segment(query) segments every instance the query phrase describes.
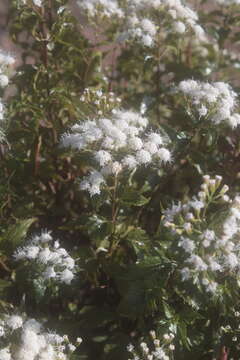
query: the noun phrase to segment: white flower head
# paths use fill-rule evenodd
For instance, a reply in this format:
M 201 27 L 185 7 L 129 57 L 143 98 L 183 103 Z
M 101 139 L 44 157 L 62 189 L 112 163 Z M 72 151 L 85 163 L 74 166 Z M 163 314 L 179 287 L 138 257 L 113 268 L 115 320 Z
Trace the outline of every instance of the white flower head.
M 95 157 L 96 161 L 101 165 L 99 166 L 102 166 L 106 165 L 109 161 L 110 162 L 112 158 L 111 159 L 111 154 L 104 150 L 100 150 L 95 153 Z
M 55 278 L 57 275 L 54 269 L 54 267 L 50 266 L 49 265 L 43 273 L 44 280 L 45 279 Z
M 4 348 L 0 350 L 0 359 L 3 360 L 10 360 L 12 359 L 11 354 L 9 348 Z
M 35 5 L 39 7 L 43 6 L 42 5 L 42 0 L 33 0 L 34 5 Z
M 100 195 L 104 184 L 107 185 L 107 177 L 112 176 L 117 176 L 126 169 L 130 171 L 142 166 L 148 166 L 152 163 L 160 164 L 170 162 L 171 158 L 171 152 L 167 149 L 162 147 L 163 139 L 159 133 L 155 132 L 146 133 L 148 124 L 148 120 L 140 114 L 132 111 L 116 110 L 109 119 L 104 117 L 96 120 L 88 120 L 81 124 L 74 125 L 72 128 L 73 133 L 67 134 L 62 137 L 62 144 L 66 146 L 70 145 L 74 148 L 81 150 L 85 149 L 91 151 L 96 162 L 92 171 L 81 180 L 80 189 L 88 191 L 91 196 Z M 76 134 L 78 138 L 74 141 L 71 140 Z M 164 140 L 167 144 L 168 139 Z
M 229 85 L 223 82 L 219 82 L 207 83 L 193 80 L 189 79 L 180 82 L 178 86 L 179 91 L 183 93 L 190 101 L 193 109 L 196 109 L 198 112 L 200 117 L 205 116 L 209 113 L 211 113 L 211 117 L 209 119 L 213 124 L 217 125 L 224 122 L 229 125 L 233 128 L 237 126 L 240 122 L 240 115 L 234 112 L 236 105 L 236 100 L 237 94 L 233 91 Z M 195 30 L 201 32 L 201 27 L 195 25 Z
M 0 86 L 2 87 L 6 87 L 9 83 L 9 79 L 6 75 L 2 74 L 0 74 Z
M 72 271 L 68 269 L 66 269 L 58 274 L 60 281 L 66 284 L 70 284 L 74 277 L 74 275 Z
M 194 254 L 187 260 L 188 262 L 188 263 L 192 264 L 192 265 L 196 271 L 206 271 L 207 269 L 207 265 L 202 259 L 200 256 Z
M 178 21 L 174 23 L 174 30 L 178 33 L 182 34 L 185 33 L 186 29 L 186 25 L 181 21 Z
M 23 328 L 29 330 L 30 330 L 38 334 L 39 333 L 40 333 L 42 327 L 41 323 L 36 320 L 32 318 L 33 319 L 28 319 L 28 320 L 24 322 Z
M 21 327 L 22 327 L 23 323 L 23 320 L 21 316 L 17 315 L 12 315 L 7 318 L 7 325 L 11 330 L 15 330 Z
M 181 237 L 180 242 L 179 240 L 178 246 L 184 249 L 184 251 L 188 253 L 192 253 L 195 248 L 195 245 L 193 241 L 187 238 L 183 237 Z
M 150 163 L 152 159 L 151 154 L 147 151 L 142 149 L 138 152 L 137 153 L 136 158 L 139 164 L 145 164 Z
M 171 161 L 171 154 L 169 150 L 165 148 L 160 148 L 157 153 L 157 155 L 161 161 L 166 163 Z

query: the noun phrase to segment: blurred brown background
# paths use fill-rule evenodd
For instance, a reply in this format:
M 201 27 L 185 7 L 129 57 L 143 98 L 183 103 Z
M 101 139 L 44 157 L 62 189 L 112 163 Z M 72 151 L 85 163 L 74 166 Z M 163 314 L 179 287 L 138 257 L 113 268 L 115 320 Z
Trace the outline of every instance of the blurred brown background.
M 0 47 L 7 51 L 15 51 L 15 46 L 10 42 L 7 31 L 7 24 L 9 20 L 8 14 L 8 10 L 9 4 L 11 0 L 0 0 Z

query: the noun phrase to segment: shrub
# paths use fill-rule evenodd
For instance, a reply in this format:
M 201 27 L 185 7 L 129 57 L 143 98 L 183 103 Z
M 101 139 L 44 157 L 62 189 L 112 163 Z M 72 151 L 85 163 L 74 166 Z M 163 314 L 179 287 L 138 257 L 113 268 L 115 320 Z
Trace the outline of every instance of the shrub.
M 9 34 L 20 50 L 18 54 L 0 53 L 0 83 L 2 100 L 0 104 L 1 177 L 0 196 L 1 211 L 0 254 L 0 268 L 1 274 L 0 359 L 58 360 L 65 359 L 147 359 L 217 359 L 239 359 L 239 329 L 240 307 L 239 297 L 240 271 L 239 231 L 240 227 L 239 160 L 239 59 L 238 52 L 239 1 L 121 0 L 12 0 L 10 7 Z

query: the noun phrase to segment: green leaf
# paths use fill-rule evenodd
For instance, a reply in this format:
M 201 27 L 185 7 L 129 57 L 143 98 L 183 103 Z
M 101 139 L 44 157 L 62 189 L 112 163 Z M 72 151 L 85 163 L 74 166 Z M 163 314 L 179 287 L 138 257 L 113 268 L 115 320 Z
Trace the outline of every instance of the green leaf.
M 17 221 L 17 223 L 13 225 L 3 234 L 1 244 L 1 248 L 5 250 L 4 251 L 12 253 L 17 247 L 21 245 L 22 241 L 23 242 L 30 227 L 36 220 L 36 218 L 29 218 L 31 219 L 21 220 Z
M 145 197 L 138 191 L 130 189 L 127 189 L 127 190 L 123 195 L 121 198 L 120 202 L 124 205 L 133 206 L 142 206 L 148 203 L 150 199 L 149 199 Z
M 172 267 L 170 263 L 159 262 L 159 259 L 149 257 L 147 262 L 143 262 L 139 264 L 134 264 L 123 270 L 118 269 L 116 273 L 112 274 L 115 278 L 118 288 L 122 298 L 118 308 L 120 313 L 133 319 L 146 316 L 147 314 L 151 314 L 159 308 L 163 294 L 166 282 L 171 271 L 172 271 Z
M 192 345 L 190 340 L 189 339 L 187 335 L 187 327 L 185 323 L 186 322 L 179 322 L 178 326 L 178 330 L 180 337 L 181 340 L 184 346 L 186 346 L 186 348 L 190 349 L 191 344 Z
M 163 301 L 162 305 L 163 303 L 163 305 L 165 316 L 169 319 L 173 317 L 174 316 L 173 311 L 169 305 L 164 301 Z

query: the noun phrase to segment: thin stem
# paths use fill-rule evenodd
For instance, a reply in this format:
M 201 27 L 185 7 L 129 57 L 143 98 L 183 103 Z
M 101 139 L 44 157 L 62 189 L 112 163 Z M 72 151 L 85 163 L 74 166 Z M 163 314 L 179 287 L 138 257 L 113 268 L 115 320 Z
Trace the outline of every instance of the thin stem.
M 114 228 L 113 227 L 115 233 L 116 222 L 116 219 L 118 211 L 117 200 L 117 194 L 118 180 L 118 176 L 116 175 L 114 179 L 114 184 L 112 206 L 112 221 Z
M 113 227 L 112 232 L 110 238 L 110 247 L 109 251 L 111 255 L 114 249 L 114 237 L 116 229 L 116 224 L 117 216 L 119 209 L 119 207 L 117 203 L 117 196 L 118 180 L 118 176 L 116 175 L 114 179 L 114 184 L 112 196 L 112 223 Z

